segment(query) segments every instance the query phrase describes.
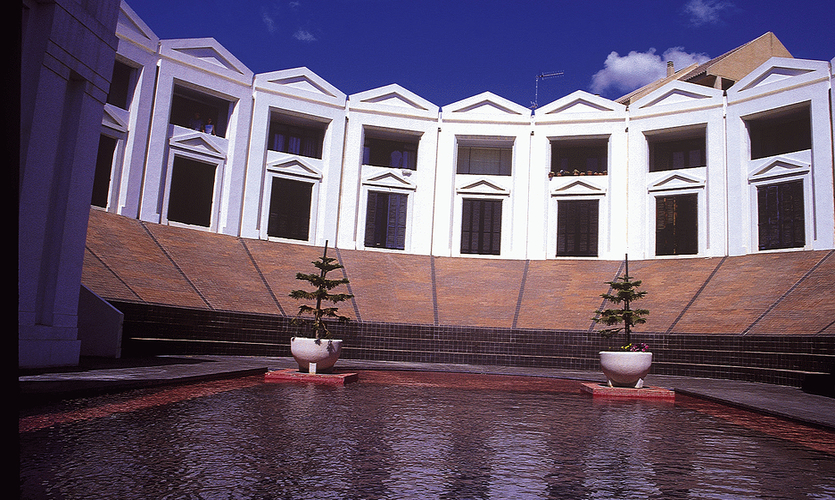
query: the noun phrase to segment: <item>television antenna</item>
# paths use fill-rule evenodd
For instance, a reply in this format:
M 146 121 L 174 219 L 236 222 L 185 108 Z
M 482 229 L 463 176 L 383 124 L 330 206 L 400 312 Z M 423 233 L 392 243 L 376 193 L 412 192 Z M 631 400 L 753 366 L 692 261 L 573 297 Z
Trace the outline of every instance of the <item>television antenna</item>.
M 549 78 L 559 77 L 564 75 L 564 71 L 555 71 L 553 72 L 541 73 L 536 76 L 535 81 L 535 99 L 530 103 L 532 104 L 531 108 L 535 110 L 538 106 L 538 88 L 540 80 L 548 79 Z

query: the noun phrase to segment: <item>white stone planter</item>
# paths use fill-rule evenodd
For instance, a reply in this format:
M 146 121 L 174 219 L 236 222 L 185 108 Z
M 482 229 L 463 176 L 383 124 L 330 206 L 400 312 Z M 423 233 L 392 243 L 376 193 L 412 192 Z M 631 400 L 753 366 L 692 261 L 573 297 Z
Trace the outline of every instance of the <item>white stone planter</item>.
M 639 388 L 643 387 L 643 380 L 649 372 L 652 360 L 652 352 L 612 351 L 600 351 L 600 356 L 601 368 L 609 382 L 609 386 L 616 387 L 632 387 Z
M 317 340 L 312 338 L 291 337 L 291 353 L 299 366 L 299 370 L 303 372 L 318 373 L 326 373 L 332 370 L 341 353 L 342 344 L 342 340 L 326 339 Z M 315 363 L 315 370 L 311 368 L 311 363 Z

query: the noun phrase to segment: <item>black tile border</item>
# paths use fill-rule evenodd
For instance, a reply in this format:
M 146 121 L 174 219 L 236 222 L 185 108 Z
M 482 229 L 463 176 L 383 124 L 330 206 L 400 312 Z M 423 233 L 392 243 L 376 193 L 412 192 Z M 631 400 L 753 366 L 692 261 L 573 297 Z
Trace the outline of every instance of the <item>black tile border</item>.
M 439 363 L 495 365 L 595 371 L 599 370 L 598 351 L 618 347 L 618 339 L 607 339 L 586 331 L 567 331 L 353 322 L 346 325 L 332 325 L 334 335 L 345 340 L 343 355 L 346 359 L 360 359 Z M 728 335 L 637 333 L 634 340 L 649 343 L 654 353 L 652 373 L 672 375 L 751 381 L 800 387 L 806 375 L 828 373 L 835 367 L 835 335 Z M 112 302 L 124 315 L 122 348 L 124 357 L 157 354 L 191 355 L 212 354 L 220 355 L 289 356 L 289 340 L 295 330 L 288 317 L 195 309 L 126 302 Z

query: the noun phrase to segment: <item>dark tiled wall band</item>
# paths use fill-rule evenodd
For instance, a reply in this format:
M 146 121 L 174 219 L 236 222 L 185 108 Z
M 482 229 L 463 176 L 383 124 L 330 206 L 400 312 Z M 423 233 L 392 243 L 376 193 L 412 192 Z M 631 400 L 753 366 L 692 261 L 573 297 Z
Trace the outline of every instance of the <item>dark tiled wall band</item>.
M 343 356 L 350 359 L 519 366 L 579 370 L 599 370 L 598 353 L 601 349 L 618 347 L 618 339 L 604 339 L 594 333 L 569 331 L 415 325 L 355 322 L 346 325 L 334 325 L 331 329 L 335 335 L 345 340 Z M 799 386 L 808 373 L 828 373 L 835 364 L 835 336 L 814 335 L 772 336 L 711 335 L 651 333 L 637 333 L 634 340 L 650 344 L 654 357 L 652 373 L 743 380 L 794 386 Z M 287 317 L 191 309 L 115 301 L 113 305 L 125 314 L 123 332 L 123 355 L 127 357 L 151 354 L 198 354 L 289 356 L 289 340 L 295 328 Z

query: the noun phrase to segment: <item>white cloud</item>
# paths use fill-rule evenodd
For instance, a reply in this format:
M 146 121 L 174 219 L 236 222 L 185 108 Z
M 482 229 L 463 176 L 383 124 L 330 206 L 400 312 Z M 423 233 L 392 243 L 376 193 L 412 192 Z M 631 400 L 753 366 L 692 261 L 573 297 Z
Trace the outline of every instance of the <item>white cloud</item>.
M 312 42 L 317 41 L 316 37 L 308 31 L 300 28 L 292 35 L 295 39 L 306 42 Z
M 266 12 L 262 12 L 262 20 L 266 26 L 268 31 L 271 33 L 276 33 L 277 27 L 275 21 L 270 14 Z
M 645 52 L 633 51 L 622 57 L 616 52 L 611 52 L 607 57 L 604 63 L 604 68 L 593 75 L 590 87 L 591 91 L 598 94 L 605 94 L 609 91 L 625 94 L 665 76 L 667 61 L 673 61 L 676 71 L 694 63 L 702 63 L 710 59 L 704 54 L 685 52 L 681 46 L 667 49 L 662 55 L 656 54 L 656 49 L 652 48 Z
M 700 26 L 706 24 L 712 24 L 718 22 L 721 11 L 733 7 L 733 3 L 723 0 L 689 0 L 685 5 L 683 9 L 685 15 L 689 16 L 691 24 L 695 26 Z

